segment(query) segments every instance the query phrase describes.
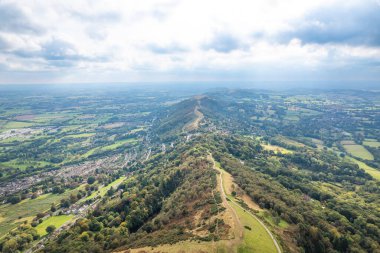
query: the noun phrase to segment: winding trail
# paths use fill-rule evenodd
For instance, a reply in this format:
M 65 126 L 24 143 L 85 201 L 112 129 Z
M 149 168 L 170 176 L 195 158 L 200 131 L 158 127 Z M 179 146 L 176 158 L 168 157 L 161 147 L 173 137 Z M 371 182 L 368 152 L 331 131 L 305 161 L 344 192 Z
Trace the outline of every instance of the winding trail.
M 244 208 L 236 202 L 233 199 L 229 198 L 230 202 L 232 203 L 239 208 L 243 210 L 248 214 L 258 221 L 263 227 L 267 233 L 268 233 L 272 240 L 277 250 L 277 253 L 281 253 L 282 252 L 280 247 L 275 238 L 268 228 L 258 217 L 253 214 L 248 210 Z M 227 196 L 225 192 L 224 187 L 223 176 L 222 178 L 223 173 L 227 173 L 225 171 L 217 166 L 216 165 L 215 161 L 210 153 L 211 161 L 212 159 L 214 169 L 215 169 L 220 172 L 219 174 L 219 178 L 220 182 L 221 190 L 223 197 L 223 199 L 227 199 Z M 237 217 L 235 210 L 231 207 L 235 214 Z M 229 204 L 228 204 L 229 206 L 231 205 Z

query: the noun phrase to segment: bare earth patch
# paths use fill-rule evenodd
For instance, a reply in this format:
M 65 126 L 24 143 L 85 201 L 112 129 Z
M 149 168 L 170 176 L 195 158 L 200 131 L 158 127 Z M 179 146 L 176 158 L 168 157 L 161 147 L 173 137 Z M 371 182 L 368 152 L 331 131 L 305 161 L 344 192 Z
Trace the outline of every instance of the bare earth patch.
M 112 129 L 121 127 L 126 123 L 120 122 L 115 122 L 117 123 L 112 123 L 104 125 L 103 128 L 108 129 Z
M 200 102 L 199 98 L 195 97 L 198 99 L 197 103 L 198 103 L 196 107 L 195 105 L 194 111 L 194 115 L 197 117 L 194 120 L 185 126 L 184 125 L 184 130 L 187 131 L 192 131 L 198 129 L 200 123 L 204 117 L 203 113 L 200 110 L 199 112 L 200 106 Z
M 31 120 L 35 119 L 36 116 L 32 114 L 28 114 L 24 115 L 19 115 L 14 118 L 16 120 Z

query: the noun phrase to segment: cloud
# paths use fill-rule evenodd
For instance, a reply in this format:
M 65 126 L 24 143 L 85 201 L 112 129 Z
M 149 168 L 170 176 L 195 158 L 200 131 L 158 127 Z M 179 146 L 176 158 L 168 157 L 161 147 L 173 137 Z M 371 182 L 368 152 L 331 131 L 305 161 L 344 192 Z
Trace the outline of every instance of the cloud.
M 3 51 L 9 48 L 9 44 L 4 38 L 3 39 L 1 35 L 0 37 L 0 51 Z
M 49 60 L 78 60 L 84 58 L 79 55 L 78 54 L 74 46 L 71 44 L 67 42 L 62 40 L 57 39 L 48 42 L 44 44 L 41 51 L 40 50 L 40 54 L 44 59 Z
M 170 54 L 187 52 L 188 50 L 186 48 L 174 43 L 166 46 L 162 46 L 155 44 L 149 44 L 147 47 L 147 49 L 156 54 Z
M 93 22 L 100 23 L 108 22 L 111 23 L 119 22 L 121 20 L 121 16 L 119 12 L 113 11 L 100 12 L 90 13 L 81 12 L 74 10 L 70 11 L 71 16 L 78 19 L 82 21 L 93 23 Z
M 304 43 L 310 43 L 325 44 L 329 43 L 357 45 L 380 46 L 380 31 L 379 27 L 380 23 L 380 6 L 375 1 L 371 2 L 365 1 L 352 4 L 337 3 L 326 7 L 322 7 L 312 11 L 301 19 L 295 22 L 293 30 L 280 34 L 279 40 L 288 41 L 294 38 L 298 38 Z
M 42 44 L 39 50 L 16 50 L 9 53 L 19 56 L 23 58 L 42 58 L 49 61 L 62 60 L 78 60 L 82 58 L 77 54 L 76 50 L 73 45 L 65 41 L 58 39 L 54 39 Z
M 122 81 L 172 78 L 180 81 L 185 72 L 187 79 L 207 79 L 214 80 L 282 77 L 291 79 L 318 78 L 329 72 L 334 78 L 344 73 L 357 74 L 357 78 L 379 79 L 380 44 L 378 24 L 380 24 L 379 5 L 373 0 L 290 0 L 286 1 L 248 0 L 227 1 L 223 0 L 173 0 L 103 1 L 96 0 L 30 1 L 2 0 L 0 4 L 0 65 L 4 66 L 0 81 L 24 78 L 27 83 L 31 80 L 78 81 Z M 33 73 L 29 79 L 26 73 Z M 21 75 L 16 73 L 21 71 L 26 71 Z
M 46 69 L 56 69 L 63 68 L 74 67 L 85 62 L 95 63 L 98 62 L 106 62 L 110 59 L 105 56 L 87 56 L 79 53 L 77 48 L 72 44 L 66 41 L 59 39 L 53 39 L 41 44 L 39 50 L 17 50 L 8 52 L 9 55 L 19 57 L 31 62 L 37 63 L 41 64 L 41 70 Z
M 234 50 L 240 49 L 241 47 L 241 43 L 238 39 L 227 33 L 217 33 L 212 39 L 211 41 L 203 45 L 203 48 L 207 50 L 214 50 L 221 53 L 228 53 Z
M 8 32 L 13 33 L 28 33 L 41 34 L 43 31 L 43 29 L 32 22 L 18 6 L 12 4 L 2 3 L 0 1 L 0 31 Z

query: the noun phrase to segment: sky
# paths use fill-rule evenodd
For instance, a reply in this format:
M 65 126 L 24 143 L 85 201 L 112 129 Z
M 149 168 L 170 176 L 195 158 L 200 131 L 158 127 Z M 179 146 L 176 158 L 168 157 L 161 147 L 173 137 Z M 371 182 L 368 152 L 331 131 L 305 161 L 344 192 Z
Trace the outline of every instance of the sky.
M 25 83 L 155 82 L 208 81 L 273 81 L 300 82 L 304 81 L 375 82 L 380 86 L 380 0 L 158 0 L 104 0 L 18 1 L 0 0 L 0 84 Z

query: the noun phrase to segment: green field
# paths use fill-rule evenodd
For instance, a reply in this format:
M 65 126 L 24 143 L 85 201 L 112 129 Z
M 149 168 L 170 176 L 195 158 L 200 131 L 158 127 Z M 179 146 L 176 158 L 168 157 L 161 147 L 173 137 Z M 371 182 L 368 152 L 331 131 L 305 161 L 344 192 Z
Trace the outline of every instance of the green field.
M 33 123 L 25 122 L 15 121 L 11 121 L 7 123 L 2 127 L 5 129 L 15 129 L 24 128 L 28 127 L 33 126 Z
M 118 185 L 125 180 L 126 177 L 120 177 L 120 178 L 116 180 L 104 187 L 102 187 L 97 191 L 92 193 L 92 194 L 81 200 L 80 201 L 79 203 L 83 202 L 87 200 L 92 199 L 98 196 L 99 196 L 103 197 L 111 187 L 116 188 L 117 188 Z
M 94 148 L 90 150 L 84 154 L 83 153 L 82 157 L 87 158 L 97 152 L 101 152 L 114 150 L 128 143 L 135 143 L 136 141 L 136 139 L 132 138 L 130 139 L 129 139 L 117 141 L 113 144 L 105 146 L 99 147 Z
M 78 134 L 73 134 L 64 136 L 63 138 L 84 138 L 91 137 L 95 135 L 95 133 L 82 133 Z
M 55 194 L 48 194 L 42 195 L 35 199 L 26 199 L 15 205 L 7 204 L 0 206 L 0 237 L 4 236 L 8 232 L 17 226 L 25 220 L 30 220 L 35 217 L 36 214 L 46 211 L 50 208 L 52 203 L 58 203 L 63 198 L 67 197 L 74 191 L 78 190 L 80 187 L 78 188 L 64 193 L 59 195 Z
M 106 146 L 101 147 L 100 150 L 105 151 L 114 150 L 128 143 L 135 143 L 136 141 L 136 139 L 132 138 L 130 139 L 129 139 L 117 141 L 113 144 Z
M 363 169 L 374 178 L 380 181 L 380 171 L 376 169 L 369 166 L 363 162 L 357 160 L 357 159 L 350 157 L 346 157 L 350 160 L 357 164 L 358 164 L 359 167 Z
M 277 226 L 283 229 L 287 228 L 289 225 L 285 220 L 281 219 L 280 218 L 280 222 L 277 224 L 276 225 L 273 216 L 267 211 L 263 210 L 256 214 L 259 217 L 266 220 L 267 222 L 273 226 Z
M 356 145 L 358 144 L 351 145 L 343 144 L 343 146 L 347 153 L 351 154 L 352 156 L 367 160 L 373 160 L 374 158 L 372 154 L 364 147 L 361 145 Z
M 262 224 L 250 213 L 241 207 L 235 200 L 236 199 L 229 194 L 227 197 L 231 206 L 235 211 L 244 229 L 243 234 L 243 241 L 241 245 L 239 245 L 238 251 L 239 253 L 258 252 L 268 253 L 277 252 L 276 247 L 272 239 Z M 224 192 L 227 192 L 226 185 L 226 180 L 224 176 L 222 176 Z M 214 162 L 217 168 L 224 173 L 227 173 L 220 167 L 220 163 Z M 282 226 L 287 226 L 287 224 L 283 223 Z M 250 229 L 245 228 L 249 227 Z
M 380 147 L 380 142 L 373 139 L 366 139 L 363 143 L 363 145 L 376 148 Z
M 46 219 L 40 224 L 36 227 L 37 233 L 41 236 L 43 236 L 47 234 L 46 229 L 48 226 L 53 225 L 57 228 L 61 227 L 63 225 L 67 222 L 73 219 L 75 217 L 72 215 L 60 215 L 58 216 L 53 216 Z
M 296 147 L 304 147 L 305 145 L 301 143 L 291 139 L 287 138 L 283 136 L 277 136 L 276 139 L 288 145 L 290 145 Z
M 235 210 L 240 220 L 243 227 L 248 226 L 251 230 L 244 228 L 244 236 L 243 243 L 239 247 L 238 253 L 253 252 L 260 252 L 264 253 L 266 252 L 270 253 L 277 252 L 276 248 L 271 238 L 267 232 L 261 224 L 249 213 L 242 209 L 239 205 L 232 201 L 232 206 Z
M 51 163 L 43 161 L 38 161 L 26 160 L 16 159 L 6 162 L 2 162 L 0 163 L 0 167 L 5 167 L 18 168 L 22 170 L 24 170 L 28 168 L 29 167 L 43 167 L 48 165 L 52 165 Z
M 290 154 L 294 152 L 292 151 L 287 149 L 279 146 L 268 144 L 262 144 L 262 145 L 265 150 L 272 151 L 276 154 L 279 153 L 286 154 Z

